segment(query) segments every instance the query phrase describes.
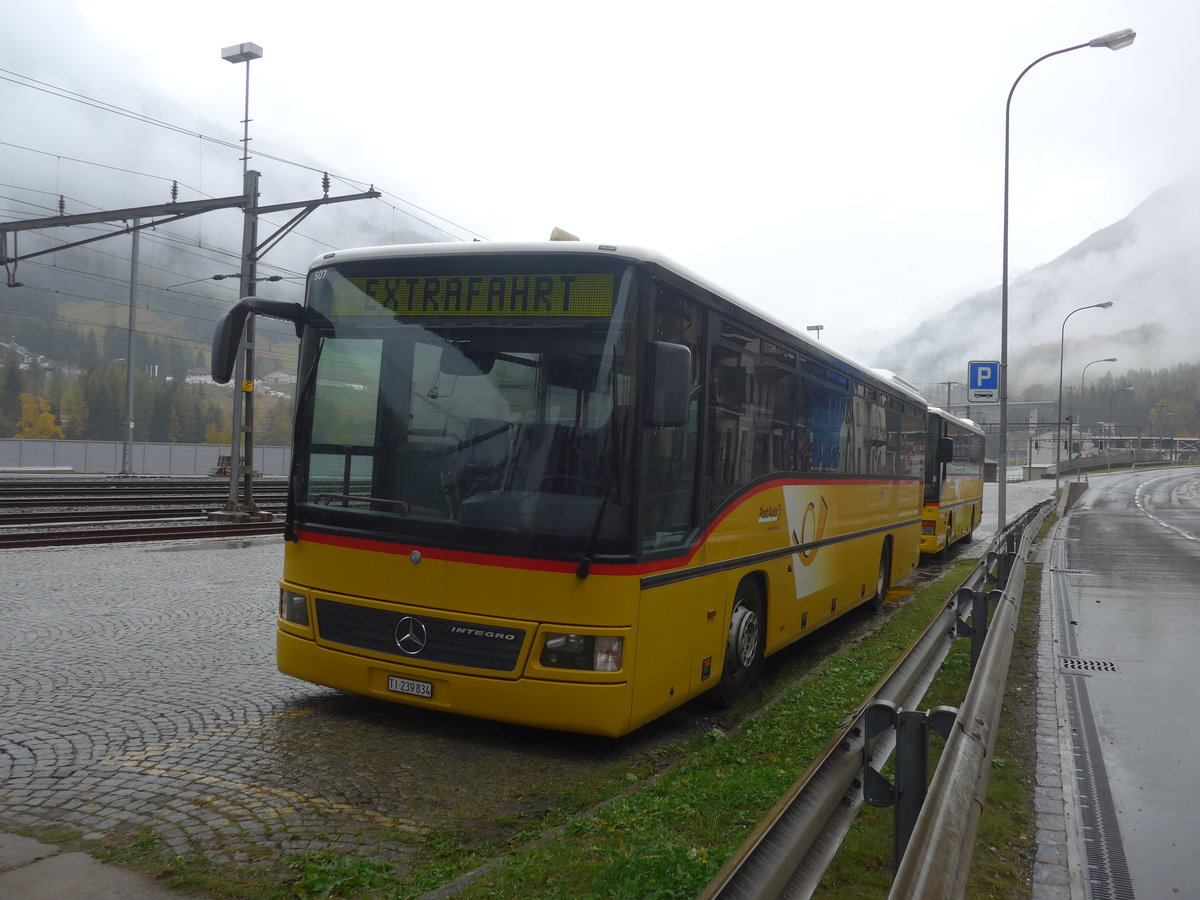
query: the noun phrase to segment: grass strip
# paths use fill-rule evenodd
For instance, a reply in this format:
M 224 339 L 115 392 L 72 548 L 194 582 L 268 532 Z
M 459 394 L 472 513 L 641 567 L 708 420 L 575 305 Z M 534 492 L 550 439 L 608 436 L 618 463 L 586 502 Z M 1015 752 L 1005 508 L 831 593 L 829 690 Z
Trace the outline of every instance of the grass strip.
M 513 850 L 506 862 L 469 885 L 459 896 L 499 898 L 690 898 L 696 896 L 821 749 L 844 719 L 861 705 L 863 699 L 942 606 L 975 561 L 965 560 L 889 614 L 887 623 L 874 634 L 826 662 L 811 676 L 782 686 L 763 711 L 732 734 L 714 734 L 688 760 L 660 778 L 607 804 L 592 816 L 578 820 L 549 840 Z

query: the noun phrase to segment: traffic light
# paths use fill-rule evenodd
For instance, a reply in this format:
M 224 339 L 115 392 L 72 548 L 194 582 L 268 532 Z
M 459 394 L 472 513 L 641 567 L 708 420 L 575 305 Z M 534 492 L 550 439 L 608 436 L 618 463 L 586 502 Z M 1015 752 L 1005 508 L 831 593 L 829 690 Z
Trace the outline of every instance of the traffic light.
M 1069 441 L 1064 441 L 1064 450 L 1070 450 L 1070 445 Z
M 1097 443 L 1097 448 L 1102 450 L 1103 448 L 1104 450 L 1104 441 L 1100 439 Z
M 1035 451 L 1040 451 L 1040 441 L 1035 439 L 1034 443 L 1034 447 Z

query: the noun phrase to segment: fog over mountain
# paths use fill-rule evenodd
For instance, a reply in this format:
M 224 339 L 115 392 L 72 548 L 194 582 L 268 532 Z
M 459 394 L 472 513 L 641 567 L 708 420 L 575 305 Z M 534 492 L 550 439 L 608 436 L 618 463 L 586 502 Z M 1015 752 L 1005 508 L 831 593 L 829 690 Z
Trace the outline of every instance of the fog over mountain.
M 1112 300 L 1113 308 L 1081 311 L 1066 324 L 1064 365 L 1067 381 L 1078 382 L 1082 368 L 1092 360 L 1116 357 L 1118 362 L 1104 368 L 1113 375 L 1139 368 L 1155 369 L 1200 361 L 1196 307 L 1200 294 L 1200 256 L 1195 245 L 1200 231 L 1200 177 L 1194 177 L 1159 190 L 1135 208 L 1127 217 L 1097 232 L 1056 259 L 1024 274 L 1009 273 L 1009 374 L 1010 396 L 1031 383 L 1056 383 L 1064 318 L 1080 307 Z M 1000 356 L 1001 290 L 999 286 L 969 297 L 881 350 L 874 363 L 898 372 L 933 396 L 940 396 L 931 384 L 951 380 L 965 382 L 969 359 L 998 360 Z

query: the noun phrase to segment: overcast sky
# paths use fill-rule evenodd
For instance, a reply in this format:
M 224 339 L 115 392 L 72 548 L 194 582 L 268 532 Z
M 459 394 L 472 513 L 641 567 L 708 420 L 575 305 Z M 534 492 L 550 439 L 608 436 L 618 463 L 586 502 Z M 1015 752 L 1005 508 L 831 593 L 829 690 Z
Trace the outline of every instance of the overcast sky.
M 650 246 L 797 328 L 823 324 L 822 340 L 868 363 L 878 347 L 954 302 L 1000 281 L 1005 98 L 1016 76 L 1038 56 L 1129 26 L 1139 35 L 1127 50 L 1084 49 L 1039 63 L 1020 83 L 1013 105 L 1010 270 L 1014 275 L 1052 259 L 1197 167 L 1200 5 L 1193 0 L 1038 0 L 839 3 L 573 2 L 226 2 L 0 0 L 5 22 L 0 38 L 0 196 L 51 205 L 65 193 L 69 212 L 167 201 L 169 179 L 181 182 L 180 200 L 241 193 L 240 152 L 37 91 L 12 72 L 227 142 L 241 138 L 245 68 L 221 60 L 220 48 L 250 40 L 265 50 L 250 67 L 251 148 L 385 189 L 389 203 L 363 202 L 318 210 L 269 260 L 299 270 L 325 248 L 411 235 L 408 201 L 441 239 L 542 240 L 557 225 L 587 240 Z M 320 196 L 319 174 L 257 157 L 265 204 Z M 48 214 L 4 199 L 0 219 Z M 971 349 L 968 358 L 998 358 L 997 346 Z M 333 194 L 361 189 L 338 181 Z

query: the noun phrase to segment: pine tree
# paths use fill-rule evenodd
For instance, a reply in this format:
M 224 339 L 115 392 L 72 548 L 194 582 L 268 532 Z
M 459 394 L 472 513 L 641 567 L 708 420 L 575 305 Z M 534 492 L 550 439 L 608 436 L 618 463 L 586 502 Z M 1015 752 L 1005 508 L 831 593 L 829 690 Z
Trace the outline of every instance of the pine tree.
M 2 384 L 0 382 L 0 436 L 7 437 L 14 434 L 21 414 L 21 404 L 20 397 L 25 391 L 23 374 L 20 368 L 21 357 L 10 343 L 5 359 Z
M 100 365 L 101 358 L 97 339 L 94 330 L 89 330 L 84 340 L 79 359 L 80 368 L 84 370 L 96 368 Z
M 83 385 L 80 380 L 76 380 L 68 389 L 63 399 L 59 418 L 67 438 L 75 440 L 83 439 L 88 436 L 88 430 L 89 410 L 84 395 Z

